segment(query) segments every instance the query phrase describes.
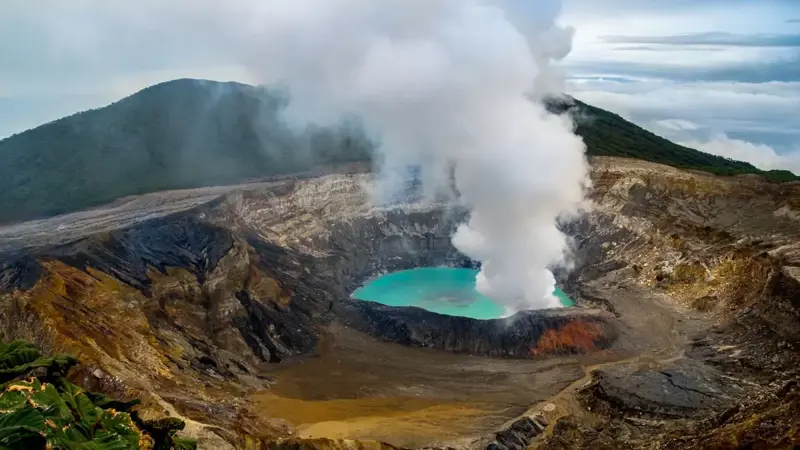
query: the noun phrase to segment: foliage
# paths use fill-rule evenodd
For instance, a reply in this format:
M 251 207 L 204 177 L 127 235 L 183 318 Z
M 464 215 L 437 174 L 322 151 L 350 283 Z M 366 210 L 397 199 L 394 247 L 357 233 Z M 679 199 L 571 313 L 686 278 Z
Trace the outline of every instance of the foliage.
M 374 143 L 364 132 L 357 120 L 345 120 L 334 127 L 310 126 L 300 131 L 287 125 L 281 115 L 289 99 L 283 93 L 237 83 L 221 83 L 198 80 L 177 80 L 150 87 L 104 108 L 79 113 L 12 136 L 0 143 L 0 223 L 48 216 L 77 210 L 109 202 L 122 197 L 157 191 L 237 183 L 250 179 L 302 171 L 318 165 L 371 160 Z M 607 111 L 576 101 L 572 103 L 554 102 L 549 106 L 558 113 L 571 108 L 581 120 L 577 128 L 587 145 L 587 154 L 638 158 L 682 168 L 702 170 L 720 175 L 759 174 L 777 182 L 798 179 L 788 171 L 760 171 L 750 164 L 704 153 L 678 145 L 655 135 Z
M 280 117 L 287 100 L 280 93 L 238 83 L 220 83 L 195 80 L 177 80 L 153 86 L 104 108 L 82 112 L 12 136 L 0 142 L 0 222 L 24 220 L 69 212 L 109 202 L 122 197 L 157 191 L 238 183 L 244 180 L 307 170 L 316 164 L 345 163 L 368 159 L 370 144 L 356 121 L 344 121 L 334 128 L 314 126 L 299 131 L 290 127 Z
M 194 441 L 176 438 L 176 433 L 184 429 L 185 423 L 179 419 L 168 417 L 154 420 L 142 421 L 135 412 L 133 416 L 140 428 L 153 438 L 155 442 L 152 450 L 167 450 L 171 449 L 180 450 L 193 450 L 196 446 Z
M 557 113 L 570 112 L 577 121 L 576 132 L 583 138 L 587 148 L 587 154 L 591 156 L 614 156 L 640 159 L 684 169 L 697 170 L 725 176 L 747 174 L 757 174 L 776 182 L 783 182 L 800 180 L 797 176 L 786 170 L 763 171 L 748 163 L 702 152 L 676 144 L 636 125 L 611 112 L 592 106 L 574 99 L 568 101 L 554 100 L 548 105 L 550 110 Z
M 4 450 L 29 448 L 33 449 L 45 447 L 46 441 L 43 436 L 39 433 L 44 427 L 44 417 L 40 412 L 32 408 L 24 408 L 6 413 L 0 414 L 0 449 Z
M 74 357 L 60 355 L 44 358 L 35 347 L 25 341 L 15 341 L 9 344 L 0 343 L 0 363 L 7 380 L 0 391 L 0 450 L 24 449 L 101 450 L 151 449 L 158 450 L 176 449 L 185 450 L 197 448 L 194 441 L 176 438 L 175 433 L 185 426 L 179 419 L 169 418 L 152 421 L 142 421 L 132 409 L 139 401 L 124 402 L 108 398 L 101 394 L 87 392 L 65 379 L 66 370 L 77 362 Z M 32 377 L 28 380 L 19 380 L 40 368 L 46 368 L 44 375 Z
M 76 359 L 68 355 L 58 355 L 51 357 L 43 357 L 35 346 L 25 341 L 18 340 L 7 344 L 0 342 L 0 387 L 8 381 L 16 378 L 38 368 L 44 368 L 48 374 L 60 373 L 64 374 L 73 366 L 77 363 Z

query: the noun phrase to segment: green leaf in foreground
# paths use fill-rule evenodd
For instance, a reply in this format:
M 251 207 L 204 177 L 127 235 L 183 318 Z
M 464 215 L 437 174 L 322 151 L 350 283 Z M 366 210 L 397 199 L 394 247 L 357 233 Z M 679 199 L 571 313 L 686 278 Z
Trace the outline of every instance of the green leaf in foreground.
M 45 420 L 41 412 L 31 407 L 24 407 L 24 408 L 5 414 L 0 415 L 0 449 L 33 449 L 44 448 L 45 444 L 45 439 L 39 432 L 44 428 Z
M 35 347 L 22 341 L 16 341 L 9 344 L 0 343 L 0 380 L 7 381 L 0 385 L 0 450 L 22 449 L 83 450 L 173 449 L 193 450 L 197 447 L 194 441 L 176 438 L 175 434 L 184 428 L 184 422 L 175 418 L 141 421 L 135 412 L 127 413 L 140 402 L 136 400 L 126 402 L 108 398 L 101 394 L 87 392 L 66 380 L 62 375 L 77 362 L 74 358 L 62 355 L 43 357 Z M 48 368 L 41 378 L 33 377 L 26 381 L 18 379 L 24 376 L 41 367 Z

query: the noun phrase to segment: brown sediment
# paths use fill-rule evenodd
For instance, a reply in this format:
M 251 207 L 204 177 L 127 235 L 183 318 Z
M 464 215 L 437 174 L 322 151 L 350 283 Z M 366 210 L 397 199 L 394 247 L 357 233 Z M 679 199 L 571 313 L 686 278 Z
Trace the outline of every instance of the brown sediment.
M 322 400 L 306 400 L 281 397 L 268 391 L 253 395 L 254 411 L 273 417 L 281 417 L 294 426 L 300 438 L 366 439 L 390 442 L 396 445 L 424 445 L 443 440 L 451 440 L 465 434 L 476 434 L 476 424 L 482 422 L 485 417 L 494 412 L 482 409 L 489 405 L 474 405 L 467 403 L 446 403 L 432 399 L 395 397 L 385 398 L 373 397 L 350 399 Z
M 573 357 L 557 357 L 541 361 L 492 359 L 453 354 L 380 342 L 345 327 L 333 325 L 331 335 L 322 340 L 323 346 L 320 356 L 289 364 L 270 372 L 276 383 L 269 389 L 252 395 L 252 414 L 284 418 L 299 437 L 374 440 L 413 448 L 480 438 L 526 410 L 529 404 L 545 399 L 582 375 L 581 363 Z

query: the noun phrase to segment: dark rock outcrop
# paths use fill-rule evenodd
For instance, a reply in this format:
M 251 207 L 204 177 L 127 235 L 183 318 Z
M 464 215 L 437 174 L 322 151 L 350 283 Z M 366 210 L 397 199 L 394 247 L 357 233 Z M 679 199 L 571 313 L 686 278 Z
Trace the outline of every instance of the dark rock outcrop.
M 38 280 L 41 275 L 41 267 L 33 256 L 14 256 L 8 255 L 0 261 L 0 292 L 12 292 L 14 289 L 25 290 L 32 288 Z
M 484 447 L 487 450 L 526 450 L 534 438 L 544 432 L 548 424 L 545 418 L 541 416 L 532 417 L 525 416 L 513 422 L 513 423 L 506 428 L 495 434 L 495 439 Z
M 546 331 L 562 329 L 571 324 L 599 331 L 591 337 L 591 343 L 598 349 L 607 348 L 614 340 L 616 332 L 611 317 L 593 312 L 548 310 L 542 311 L 524 311 L 503 319 L 481 320 L 437 314 L 419 308 L 407 307 L 392 307 L 376 303 L 356 300 L 342 300 L 335 304 L 334 309 L 337 320 L 346 325 L 386 341 L 407 345 L 480 355 L 517 358 L 529 358 L 536 353 L 537 345 Z M 557 353 L 568 354 L 577 350 L 566 343 L 558 348 L 547 349 L 548 354 Z
M 675 450 L 690 448 L 717 449 L 733 448 L 794 449 L 800 447 L 800 385 L 796 380 L 785 384 L 771 394 L 758 397 L 746 405 L 738 405 L 723 411 L 687 430 L 673 431 L 665 437 L 664 449 Z
M 766 297 L 753 308 L 753 314 L 760 318 L 767 326 L 784 340 L 800 344 L 800 294 L 800 267 L 784 267 L 774 273 L 765 289 Z
M 456 226 L 464 217 L 464 212 L 457 210 L 434 210 L 422 212 L 408 212 L 400 210 L 390 210 L 381 215 L 354 219 L 348 222 L 331 224 L 329 238 L 314 243 L 316 248 L 328 250 L 329 256 L 314 261 L 315 272 L 330 274 L 328 289 L 341 296 L 346 296 L 362 285 L 366 280 L 379 274 L 412 268 L 443 265 L 461 267 L 471 267 L 475 263 L 455 249 L 449 238 Z
M 690 359 L 683 359 L 674 365 L 663 370 L 645 369 L 639 370 L 632 367 L 620 366 L 594 372 L 591 385 L 582 391 L 584 401 L 593 411 L 602 412 L 612 416 L 628 416 L 658 418 L 682 418 L 702 416 L 732 406 L 741 395 L 745 392 L 744 388 L 718 371 Z

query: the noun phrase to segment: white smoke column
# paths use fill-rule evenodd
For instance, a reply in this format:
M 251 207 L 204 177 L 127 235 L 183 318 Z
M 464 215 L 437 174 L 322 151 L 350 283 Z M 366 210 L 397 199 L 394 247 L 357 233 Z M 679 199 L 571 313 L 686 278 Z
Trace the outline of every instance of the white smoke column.
M 558 0 L 288 0 L 177 1 L 141 0 L 120 13 L 120 6 L 85 0 L 75 3 L 92 15 L 101 10 L 102 20 L 85 21 L 106 30 L 99 34 L 109 39 L 132 35 L 131 26 L 145 39 L 165 46 L 191 49 L 191 57 L 201 60 L 210 56 L 227 64 L 232 58 L 262 84 L 286 83 L 292 96 L 289 114 L 298 123 L 334 124 L 345 115 L 358 115 L 381 142 L 383 187 L 391 192 L 398 181 L 393 175 L 408 165 L 423 164 L 423 183 L 430 194 L 449 190 L 453 166 L 459 198 L 470 210 L 470 218 L 452 238 L 457 248 L 483 264 L 477 289 L 505 304 L 509 313 L 524 309 L 560 306 L 552 294 L 555 282 L 549 268 L 562 263 L 567 249 L 565 236 L 555 228 L 558 218 L 575 212 L 583 198 L 586 167 L 583 142 L 573 134 L 571 120 L 549 114 L 540 102 L 545 96 L 561 92 L 561 71 L 551 63 L 564 57 L 570 50 L 573 30 L 556 25 L 561 6 Z M 112 55 L 105 40 L 89 48 Z
M 449 168 L 455 165 L 455 185 L 470 213 L 470 221 L 459 228 L 452 241 L 460 251 L 484 263 L 476 285 L 479 291 L 504 304 L 509 313 L 524 309 L 560 306 L 553 294 L 555 281 L 549 268 L 563 261 L 567 247 L 566 238 L 556 227 L 558 218 L 575 212 L 583 198 L 586 167 L 583 142 L 573 133 L 571 120 L 547 113 L 539 99 L 560 89 L 559 74 L 549 63 L 568 54 L 573 32 L 555 25 L 560 6 L 556 1 L 404 0 L 294 0 L 285 2 L 272 0 L 247 11 L 248 20 L 237 25 L 240 49 L 246 49 L 243 60 L 264 83 L 287 82 L 293 97 L 291 112 L 296 119 L 331 123 L 343 114 L 355 114 L 363 118 L 368 129 L 379 136 L 385 163 L 382 169 L 391 188 L 393 179 L 388 175 L 407 165 L 423 163 L 423 180 L 430 193 L 450 185 Z

